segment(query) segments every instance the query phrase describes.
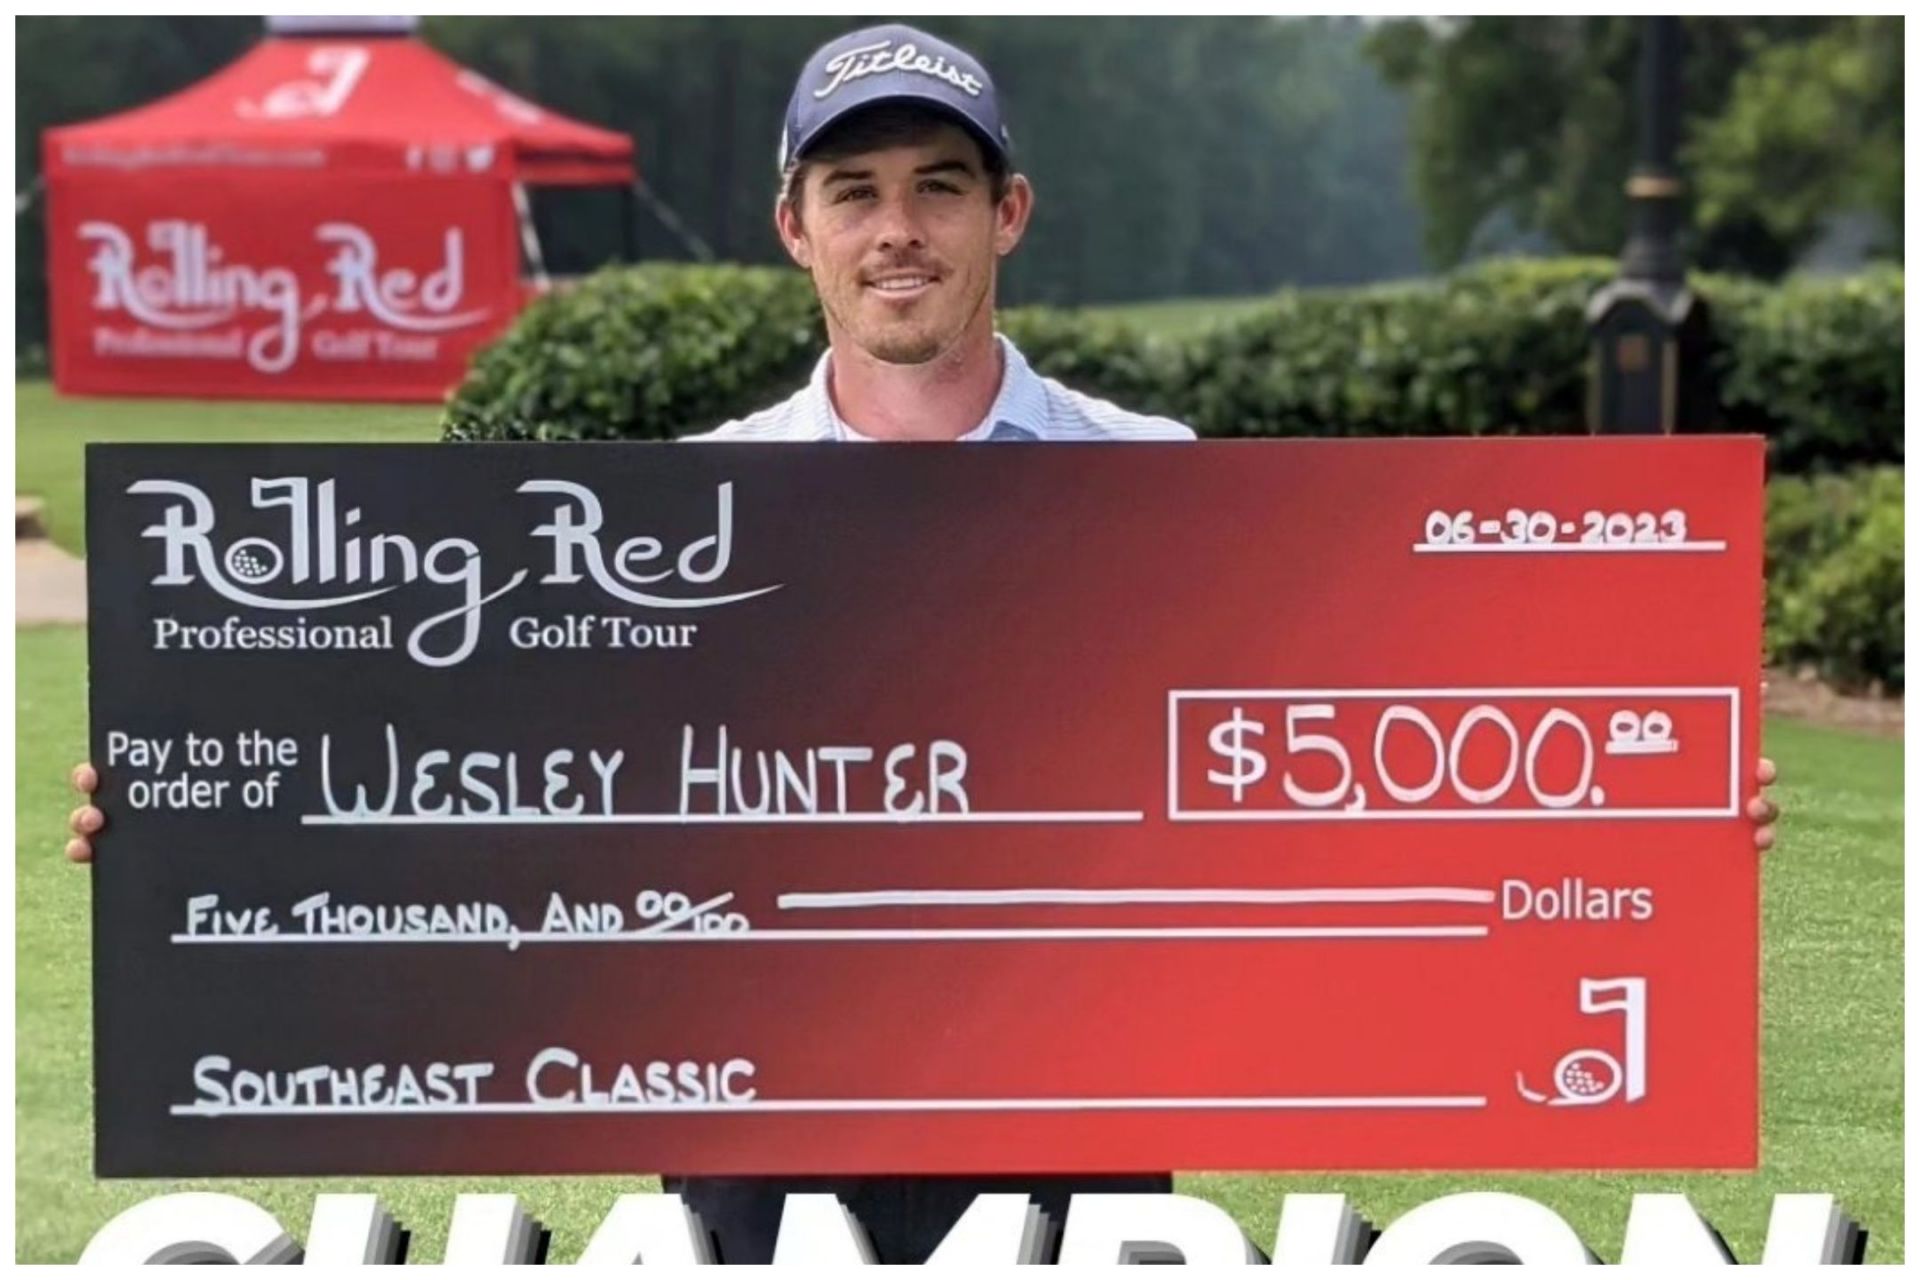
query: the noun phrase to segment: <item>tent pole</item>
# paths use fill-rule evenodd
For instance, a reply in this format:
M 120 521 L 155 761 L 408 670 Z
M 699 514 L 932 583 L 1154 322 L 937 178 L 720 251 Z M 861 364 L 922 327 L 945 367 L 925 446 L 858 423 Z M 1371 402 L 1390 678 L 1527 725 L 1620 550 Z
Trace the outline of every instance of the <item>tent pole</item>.
M 638 213 L 634 188 L 630 184 L 621 190 L 621 262 L 631 264 L 637 259 L 637 221 Z
M 543 293 L 551 288 L 551 281 L 546 270 L 542 251 L 532 216 L 529 199 L 524 184 L 516 180 L 511 185 L 512 197 L 519 227 L 523 254 L 531 270 L 536 287 Z
M 44 174 L 36 174 L 27 187 L 16 194 L 16 218 L 26 215 L 38 201 L 44 187 Z
M 685 225 L 673 210 L 637 175 L 631 185 L 632 192 L 640 197 L 659 220 L 682 244 L 695 259 L 701 262 L 711 262 L 715 259 L 712 250 L 700 236 Z

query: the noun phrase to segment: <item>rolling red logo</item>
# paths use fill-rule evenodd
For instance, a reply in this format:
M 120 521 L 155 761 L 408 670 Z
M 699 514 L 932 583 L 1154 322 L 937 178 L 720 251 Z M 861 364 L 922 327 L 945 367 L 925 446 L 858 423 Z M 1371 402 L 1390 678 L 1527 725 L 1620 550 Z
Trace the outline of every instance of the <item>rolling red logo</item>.
M 96 312 L 122 314 L 162 336 L 160 342 L 136 340 L 123 352 L 126 335 L 102 329 L 95 343 L 108 342 L 101 354 L 216 355 L 225 350 L 212 331 L 230 328 L 231 351 L 259 373 L 279 374 L 291 367 L 301 352 L 303 326 L 323 313 L 366 319 L 389 329 L 413 333 L 441 333 L 477 325 L 490 317 L 492 307 L 461 308 L 466 282 L 463 232 L 455 226 L 443 229 L 438 261 L 418 268 L 383 266 L 379 244 L 365 228 L 343 220 L 321 223 L 314 238 L 332 249 L 324 268 L 332 283 L 324 290 L 304 294 L 298 273 L 288 264 L 234 261 L 204 223 L 165 218 L 147 223 L 141 240 L 119 224 L 97 219 L 80 224 L 79 235 L 90 251 L 86 266 L 95 281 L 90 303 Z M 210 342 L 181 341 L 192 335 L 208 335 Z

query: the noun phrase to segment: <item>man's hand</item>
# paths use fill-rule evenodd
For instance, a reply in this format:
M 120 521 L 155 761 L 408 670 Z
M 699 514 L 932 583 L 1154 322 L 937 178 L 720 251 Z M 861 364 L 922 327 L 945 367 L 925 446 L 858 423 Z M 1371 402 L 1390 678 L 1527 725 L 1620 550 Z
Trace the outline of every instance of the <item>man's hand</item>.
M 1760 791 L 1749 800 L 1746 809 L 1747 816 L 1755 823 L 1754 838 L 1755 847 L 1762 852 L 1769 850 L 1774 844 L 1775 836 L 1774 824 L 1779 814 L 1779 809 L 1766 798 L 1765 789 L 1777 780 L 1777 768 L 1771 759 L 1763 757 L 1758 761 L 1757 776 Z
M 98 833 L 105 825 L 105 814 L 89 802 L 74 810 L 69 819 L 69 827 L 74 836 L 65 847 L 66 858 L 76 863 L 90 863 L 93 858 L 92 836 Z M 74 788 L 84 796 L 91 796 L 98 786 L 98 774 L 90 763 L 82 763 L 74 768 L 71 777 Z

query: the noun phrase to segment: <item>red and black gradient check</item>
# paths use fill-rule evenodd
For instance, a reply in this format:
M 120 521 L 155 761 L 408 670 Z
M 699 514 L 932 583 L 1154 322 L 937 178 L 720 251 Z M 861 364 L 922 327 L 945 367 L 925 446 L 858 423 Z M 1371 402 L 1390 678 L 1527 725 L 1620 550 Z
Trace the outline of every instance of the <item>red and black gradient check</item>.
M 1741 805 L 1753 789 L 1760 659 L 1762 444 L 1752 439 L 1264 442 L 986 449 L 771 446 L 92 449 L 89 464 L 93 752 L 104 763 L 110 734 L 291 737 L 300 751 L 271 806 L 197 813 L 128 807 L 138 768 L 103 767 L 111 827 L 94 874 L 99 1170 L 112 1175 L 459 1172 L 877 1173 L 1379 1168 L 1751 1168 L 1757 1159 L 1757 859 Z M 419 579 L 369 601 L 306 611 L 307 627 L 388 619 L 393 649 L 159 649 L 155 627 L 293 622 L 162 576 L 161 498 L 127 489 L 157 475 L 198 485 L 220 516 L 213 542 L 286 539 L 286 512 L 249 504 L 258 478 L 331 480 L 362 531 L 470 540 L 486 590 L 529 576 L 480 608 L 477 644 L 459 663 L 425 666 L 404 651 L 412 627 L 458 602 L 458 587 Z M 586 486 L 602 504 L 604 567 L 657 597 L 761 593 L 697 610 L 622 602 L 534 532 L 562 502 L 535 478 Z M 323 892 L 333 904 L 498 907 L 517 933 L 411 936 L 402 916 L 352 937 L 303 938 L 290 908 Z M 207 938 L 186 903 L 208 894 L 226 910 L 271 909 L 280 936 Z M 400 1071 L 483 1061 L 493 1072 L 454 1099 L 396 1094 Z M 391 812 L 348 822 L 330 811 L 318 768 L 324 735 L 333 799 L 388 790 L 389 726 L 399 784 Z M 678 574 L 675 552 L 715 530 L 720 485 L 732 504 L 723 573 L 713 544 Z M 353 1089 L 289 1081 L 320 1064 L 353 1078 Z M 586 760 L 623 755 L 604 785 Z

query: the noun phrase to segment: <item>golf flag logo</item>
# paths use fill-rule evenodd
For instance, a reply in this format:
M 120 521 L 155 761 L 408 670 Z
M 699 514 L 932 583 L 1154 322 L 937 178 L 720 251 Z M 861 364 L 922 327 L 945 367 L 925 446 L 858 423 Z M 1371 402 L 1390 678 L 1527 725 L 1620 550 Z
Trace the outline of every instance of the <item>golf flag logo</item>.
M 1623 1026 L 1623 1043 L 1621 1056 L 1593 1046 L 1569 1051 L 1555 1064 L 1551 1077 L 1556 1096 L 1550 1097 L 1528 1087 L 1522 1074 L 1516 1073 L 1517 1090 L 1526 1101 L 1549 1106 L 1591 1106 L 1603 1104 L 1624 1094 L 1624 1102 L 1634 1103 L 1646 1095 L 1646 979 L 1640 976 L 1615 979 L 1581 979 L 1580 1006 L 1583 1014 L 1620 1014 Z

